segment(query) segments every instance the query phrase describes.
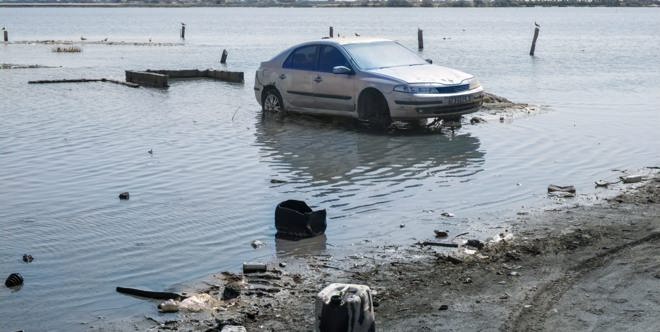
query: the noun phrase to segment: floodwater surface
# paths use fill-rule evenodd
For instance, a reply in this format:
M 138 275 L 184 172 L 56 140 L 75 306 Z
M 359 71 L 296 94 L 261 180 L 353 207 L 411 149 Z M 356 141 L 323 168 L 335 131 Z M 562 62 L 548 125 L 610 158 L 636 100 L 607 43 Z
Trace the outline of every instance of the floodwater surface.
M 286 199 L 301 199 L 328 212 L 325 252 L 355 250 L 368 243 L 409 244 L 432 235 L 435 228 L 482 237 L 502 230 L 521 209 L 540 208 L 555 203 L 544 194 L 548 184 L 574 184 L 580 193 L 597 195 L 592 181 L 615 176 L 614 168 L 631 169 L 659 165 L 660 41 L 660 10 L 654 8 L 384 9 L 186 8 L 0 8 L 0 24 L 9 28 L 11 41 L 72 40 L 177 43 L 180 21 L 187 24 L 185 43 L 167 46 L 83 44 L 81 53 L 52 53 L 52 45 L 21 43 L 0 44 L 0 63 L 51 66 L 55 68 L 0 70 L 0 278 L 19 271 L 26 281 L 21 290 L 0 289 L 0 330 L 86 330 L 103 320 L 155 312 L 154 303 L 116 294 L 115 286 L 168 290 L 218 271 L 239 271 L 242 261 L 263 260 L 295 250 L 295 244 L 275 242 L 274 205 Z M 258 65 L 292 44 L 324 36 L 332 25 L 336 34 L 387 37 L 416 49 L 416 30 L 422 27 L 425 37 L 424 58 L 477 75 L 487 90 L 510 99 L 539 106 L 540 111 L 438 134 L 375 134 L 351 127 L 298 117 L 280 118 L 263 117 L 253 95 L 253 74 Z M 169 89 L 132 88 L 104 83 L 28 85 L 29 80 L 65 78 L 122 78 L 126 69 L 224 68 L 218 63 L 223 48 L 229 51 L 227 70 L 245 71 L 246 84 L 231 84 L 206 80 L 173 80 Z M 528 56 L 534 20 L 542 26 L 535 57 Z M 257 238 L 267 245 L 255 251 L 249 243 Z M 35 260 L 27 265 L 20 260 L 23 253 L 33 254 Z M 129 201 L 119 201 L 118 193 L 129 190 Z M 455 214 L 454 219 L 440 216 L 445 211 Z

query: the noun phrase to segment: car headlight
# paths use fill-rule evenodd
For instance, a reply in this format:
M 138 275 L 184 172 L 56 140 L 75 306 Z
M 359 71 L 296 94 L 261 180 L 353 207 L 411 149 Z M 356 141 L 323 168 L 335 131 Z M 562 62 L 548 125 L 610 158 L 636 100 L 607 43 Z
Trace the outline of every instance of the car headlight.
M 437 91 L 436 87 L 419 85 L 398 85 L 394 87 L 394 91 L 398 92 L 414 94 L 432 94 L 437 93 Z
M 479 81 L 475 78 L 477 77 L 472 77 L 472 78 L 462 81 L 462 83 L 468 83 L 469 85 L 469 89 L 472 90 L 477 88 L 481 86 Z

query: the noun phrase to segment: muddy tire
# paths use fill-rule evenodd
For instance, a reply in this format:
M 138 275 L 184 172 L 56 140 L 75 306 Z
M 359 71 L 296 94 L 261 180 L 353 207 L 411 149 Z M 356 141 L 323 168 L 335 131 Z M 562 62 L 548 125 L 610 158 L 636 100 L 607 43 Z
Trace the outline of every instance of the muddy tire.
M 266 89 L 263 94 L 262 99 L 262 111 L 269 113 L 278 113 L 284 111 L 284 105 L 283 100 L 280 94 L 276 89 L 271 87 Z
M 389 127 L 392 122 L 388 105 L 386 100 L 382 94 L 376 89 L 365 89 L 360 95 L 358 102 L 358 114 L 360 119 L 366 121 L 372 125 L 384 129 Z

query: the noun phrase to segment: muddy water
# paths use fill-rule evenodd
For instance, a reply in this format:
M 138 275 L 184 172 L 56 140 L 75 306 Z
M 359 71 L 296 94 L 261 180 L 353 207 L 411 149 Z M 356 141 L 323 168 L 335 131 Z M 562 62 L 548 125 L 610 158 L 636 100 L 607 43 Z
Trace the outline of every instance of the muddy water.
M 310 243 L 312 249 L 323 252 L 357 249 L 366 242 L 408 244 L 431 235 L 434 228 L 481 235 L 501 229 L 519 210 L 555 204 L 543 193 L 549 183 L 577 185 L 579 192 L 594 195 L 593 180 L 615 176 L 614 167 L 631 169 L 659 164 L 660 83 L 657 57 L 660 52 L 660 13 L 657 9 L 557 8 L 498 9 L 1 9 L 0 22 L 9 28 L 11 40 L 79 39 L 141 42 L 177 43 L 179 22 L 187 22 L 187 41 L 179 46 L 84 45 L 82 54 L 51 53 L 52 46 L 37 44 L 0 44 L 0 63 L 45 65 L 57 68 L 0 70 L 0 276 L 20 271 L 27 282 L 18 292 L 0 288 L 0 330 L 85 330 L 102 320 L 154 311 L 153 304 L 114 293 L 117 285 L 164 290 L 220 270 L 237 270 L 241 262 L 292 253 L 297 246 L 274 241 L 273 211 L 277 202 L 294 197 L 329 210 L 326 242 Z M 541 105 L 541 111 L 439 134 L 378 135 L 350 127 L 304 118 L 263 118 L 252 94 L 253 73 L 257 65 L 290 44 L 325 35 L 330 24 L 341 34 L 377 35 L 396 39 L 414 49 L 417 26 L 425 29 L 425 58 L 479 75 L 488 90 L 517 101 Z M 222 49 L 229 49 L 228 69 L 246 71 L 246 84 L 236 85 L 203 80 L 173 81 L 169 90 L 136 89 L 101 83 L 66 85 L 26 85 L 28 80 L 58 78 L 123 78 L 123 69 L 217 67 Z M 534 59 L 527 55 L 534 20 L 543 25 Z M 249 243 L 256 238 L 265 242 L 267 247 L 255 251 Z M 30 265 L 20 261 L 23 252 L 36 257 Z M 130 201 L 118 201 L 118 192 L 130 191 Z M 454 218 L 440 217 L 443 210 L 456 214 Z M 273 178 L 287 183 L 270 183 Z

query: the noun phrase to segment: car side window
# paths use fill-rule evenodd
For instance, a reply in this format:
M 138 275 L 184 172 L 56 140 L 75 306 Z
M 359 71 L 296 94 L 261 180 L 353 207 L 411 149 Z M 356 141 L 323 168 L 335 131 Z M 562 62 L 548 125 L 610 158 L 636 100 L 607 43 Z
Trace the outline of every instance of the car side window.
M 284 63 L 283 66 L 284 68 L 293 69 L 313 71 L 316 70 L 316 63 L 318 47 L 319 46 L 313 45 L 309 46 L 305 46 L 297 49 L 292 52 Z
M 351 68 L 348 61 L 344 55 L 336 48 L 332 46 L 322 46 L 321 50 L 319 62 L 319 71 L 324 72 L 330 72 L 331 74 L 333 68 L 337 66 L 344 66 L 348 68 Z

